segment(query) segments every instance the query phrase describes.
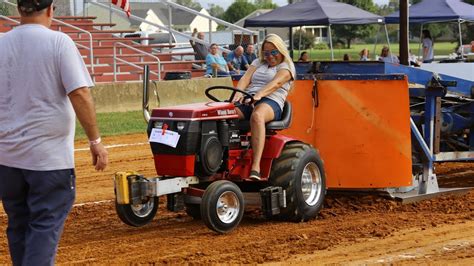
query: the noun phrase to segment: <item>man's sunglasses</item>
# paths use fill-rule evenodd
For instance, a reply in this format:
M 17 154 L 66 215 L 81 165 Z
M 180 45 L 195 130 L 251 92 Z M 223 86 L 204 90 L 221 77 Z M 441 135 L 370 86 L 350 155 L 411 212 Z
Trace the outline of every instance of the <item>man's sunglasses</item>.
M 275 49 L 275 50 L 268 51 L 264 51 L 263 53 L 265 57 L 267 57 L 271 55 L 274 56 L 276 56 L 281 53 L 279 51 Z

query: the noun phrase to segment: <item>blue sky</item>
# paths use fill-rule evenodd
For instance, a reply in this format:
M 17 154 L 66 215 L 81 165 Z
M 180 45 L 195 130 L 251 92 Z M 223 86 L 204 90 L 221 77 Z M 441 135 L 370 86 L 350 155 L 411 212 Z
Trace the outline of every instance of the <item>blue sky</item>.
M 225 1 L 219 0 L 195 0 L 198 2 L 205 8 L 207 8 L 210 3 L 219 5 L 223 7 L 225 9 L 231 4 L 235 1 L 229 0 Z M 288 1 L 289 0 L 273 0 L 273 2 L 280 6 L 282 6 L 287 5 Z M 374 0 L 374 3 L 381 5 L 382 4 L 387 4 L 389 0 Z

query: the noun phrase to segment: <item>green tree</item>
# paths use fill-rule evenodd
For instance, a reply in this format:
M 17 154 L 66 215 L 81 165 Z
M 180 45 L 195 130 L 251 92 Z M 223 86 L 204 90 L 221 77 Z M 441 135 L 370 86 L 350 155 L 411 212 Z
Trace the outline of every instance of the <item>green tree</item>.
M 193 0 L 175 0 L 176 3 L 181 5 L 184 6 L 188 7 L 197 11 L 200 11 L 202 9 L 202 5 L 201 7 L 200 3 L 196 2 Z
M 7 5 L 8 4 L 2 3 L 0 5 L 0 15 L 4 15 L 6 16 L 10 15 L 9 12 Z
M 470 22 L 472 23 L 464 23 L 463 28 L 462 26 L 463 34 L 463 42 L 465 43 L 469 43 L 472 41 L 474 41 L 474 23 Z M 469 4 L 474 5 L 474 0 L 465 0 L 463 1 Z
M 293 47 L 298 48 L 298 46 L 300 50 L 304 50 L 312 48 L 314 44 L 315 40 L 315 36 L 312 34 L 305 31 L 298 30 L 293 33 Z M 301 43 L 300 42 L 300 33 L 301 35 Z M 300 48 L 300 43 L 301 45 L 301 47 Z
M 221 6 L 214 4 L 209 4 L 209 10 L 208 10 L 211 16 L 219 18 L 223 18 L 222 17 L 225 11 Z
M 274 9 L 278 7 L 279 6 L 271 1 L 273 0 L 255 0 L 255 5 L 257 8 L 258 9 Z
M 376 27 L 373 25 L 334 25 L 333 27 L 335 35 L 338 39 L 342 39 L 346 41 L 347 48 L 350 49 L 352 40 L 358 38 L 364 38 L 375 34 Z M 377 9 L 372 0 L 338 0 L 341 2 L 349 4 L 365 10 L 373 13 L 377 11 Z
M 241 19 L 248 15 L 257 9 L 257 7 L 252 3 L 247 0 L 237 0 L 232 4 L 231 4 L 225 12 L 223 16 L 223 19 L 228 22 L 232 23 L 236 22 Z

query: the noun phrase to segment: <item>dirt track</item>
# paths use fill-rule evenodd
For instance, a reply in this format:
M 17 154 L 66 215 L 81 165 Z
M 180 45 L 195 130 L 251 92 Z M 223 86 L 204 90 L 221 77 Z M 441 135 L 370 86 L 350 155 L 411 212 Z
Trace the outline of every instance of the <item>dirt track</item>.
M 109 149 L 111 160 L 109 169 L 105 172 L 93 172 L 87 149 L 76 151 L 77 181 L 77 204 L 68 219 L 60 246 L 57 262 L 66 264 L 75 263 L 117 264 L 128 263 L 226 263 L 323 264 L 339 263 L 362 264 L 390 263 L 401 264 L 435 263 L 439 264 L 474 265 L 474 192 L 461 196 L 446 196 L 413 204 L 403 205 L 380 197 L 369 195 L 355 196 L 328 194 L 325 206 L 318 219 L 305 223 L 288 223 L 268 221 L 260 217 L 258 210 L 247 213 L 240 227 L 228 235 L 217 235 L 206 228 L 200 221 L 196 221 L 182 213 L 169 213 L 161 203 L 159 212 L 152 223 L 142 228 L 130 228 L 117 219 L 113 205 L 113 189 L 112 176 L 115 171 L 135 170 L 148 176 L 154 175 L 154 166 L 145 134 L 106 138 L 107 145 L 130 144 Z M 455 163 L 439 165 L 437 170 L 440 186 L 474 186 L 474 164 Z M 9 263 L 9 258 L 5 236 L 2 232 L 0 236 L 0 264 Z M 0 231 L 5 232 L 6 217 L 0 209 Z M 85 148 L 85 143 L 76 143 L 76 149 Z

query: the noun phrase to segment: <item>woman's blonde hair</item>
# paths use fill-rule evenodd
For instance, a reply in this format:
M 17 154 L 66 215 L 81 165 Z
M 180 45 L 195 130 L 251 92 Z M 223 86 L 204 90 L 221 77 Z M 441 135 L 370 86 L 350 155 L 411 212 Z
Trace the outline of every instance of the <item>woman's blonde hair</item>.
M 294 80 L 296 77 L 296 73 L 292 58 L 291 58 L 284 42 L 278 35 L 274 34 L 268 34 L 265 38 L 259 51 L 259 59 L 262 63 L 265 62 L 265 58 L 263 48 L 266 43 L 270 43 L 274 45 L 277 49 L 283 56 L 283 62 L 286 62 L 290 68 L 292 77 Z

